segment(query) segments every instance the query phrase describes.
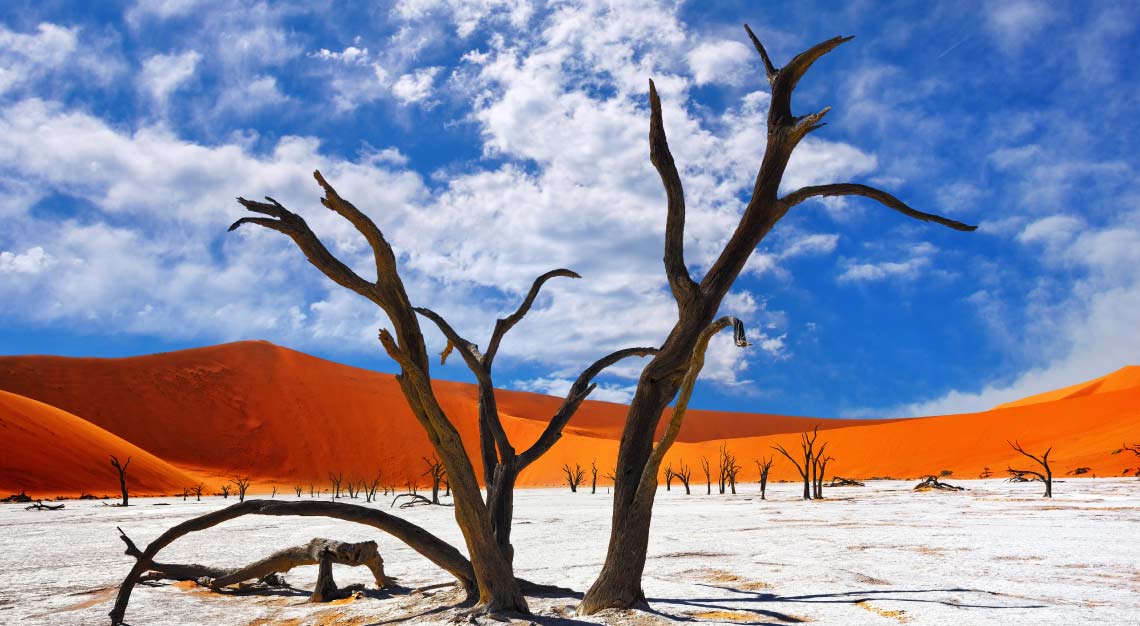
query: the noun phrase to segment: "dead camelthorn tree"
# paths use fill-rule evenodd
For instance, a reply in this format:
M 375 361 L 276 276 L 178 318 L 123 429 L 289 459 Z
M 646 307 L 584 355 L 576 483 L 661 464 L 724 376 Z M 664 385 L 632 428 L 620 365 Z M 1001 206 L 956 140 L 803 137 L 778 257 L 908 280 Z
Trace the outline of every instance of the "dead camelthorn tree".
M 220 492 L 224 499 L 228 499 L 229 495 L 231 491 L 230 483 L 223 483 L 220 488 Z
M 830 196 L 865 196 L 914 219 L 933 222 L 968 232 L 976 227 L 915 210 L 885 191 L 860 184 L 847 183 L 807 186 L 780 196 L 784 172 L 797 145 L 806 135 L 823 127 L 822 119 L 830 108 L 803 117 L 792 114 L 791 99 L 796 86 L 815 61 L 850 38 L 838 37 L 821 43 L 796 56 L 783 68 L 775 67 L 761 43 L 746 26 L 749 35 L 762 60 L 770 87 L 766 144 L 752 194 L 734 231 L 729 235 L 726 244 L 699 282 L 691 278 L 684 252 L 685 198 L 681 179 L 666 140 L 661 105 L 652 81 L 650 85 L 650 159 L 660 175 L 667 197 L 664 256 L 665 273 L 677 306 L 678 319 L 663 345 L 643 370 L 631 402 L 619 446 L 618 469 L 609 542 L 604 568 L 577 608 L 578 615 L 589 615 L 606 608 L 626 608 L 645 603 L 641 582 L 645 565 L 653 501 L 639 498 L 639 484 L 653 452 L 656 428 L 667 405 L 678 392 L 701 333 L 712 323 L 725 297 L 759 243 L 786 213 L 809 199 Z
M 380 486 L 381 473 L 378 473 L 376 477 L 367 485 L 365 490 L 366 502 L 371 502 L 376 499 L 376 494 Z
M 680 468 L 676 471 L 675 475 L 683 485 L 685 489 L 686 495 L 691 495 L 690 486 L 691 472 L 691 468 L 681 460 L 678 463 Z
M 726 484 L 732 496 L 736 494 L 735 487 L 737 477 L 742 468 L 736 461 L 736 456 L 730 453 L 725 442 L 720 449 L 720 463 L 719 467 L 720 475 L 719 483 L 720 493 L 724 495 Z
M 277 486 L 273 484 L 271 492 L 271 499 L 274 499 L 276 495 L 277 491 Z
M 571 491 L 572 492 L 577 492 L 577 489 L 583 481 L 584 477 L 584 471 L 579 464 L 576 463 L 572 469 L 567 462 L 562 468 Z
M 759 474 L 759 481 L 761 492 L 761 499 L 766 500 L 766 488 L 771 467 L 774 461 L 774 457 L 762 457 L 755 459 Z
M 667 491 L 671 491 L 671 486 L 672 480 L 677 476 L 672 467 L 671 463 L 663 469 L 663 473 L 665 478 L 666 483 Z
M 595 494 L 597 485 L 598 469 L 596 463 L 596 458 L 591 463 L 591 494 Z
M 298 498 L 302 497 L 303 488 L 304 487 L 300 485 L 296 485 L 293 487 L 296 497 Z
M 1041 466 L 1044 471 L 1044 473 L 1032 470 L 1018 470 L 1008 469 L 1010 473 L 1026 474 L 1035 476 L 1045 483 L 1045 491 L 1043 497 L 1048 498 L 1052 498 L 1052 472 L 1050 467 L 1048 458 L 1051 451 L 1051 446 L 1040 458 L 1024 450 L 1018 442 L 1006 442 L 1016 451 L 1034 461 Z
M 796 468 L 803 480 L 803 499 L 808 500 L 812 499 L 812 475 L 814 455 L 814 446 L 818 433 L 818 424 L 809 437 L 807 432 L 801 433 L 801 447 L 804 459 L 802 464 L 787 451 L 780 443 L 772 448 L 784 455 Z
M 182 495 L 184 502 L 188 500 L 189 490 L 190 492 L 189 488 L 185 487 L 183 489 Z
M 813 493 L 814 498 L 819 499 L 823 499 L 823 484 L 825 479 L 826 467 L 829 461 L 835 459 L 829 455 L 824 454 L 827 444 L 825 442 L 820 448 L 813 461 L 813 478 L 814 482 Z
M 341 497 L 341 488 L 343 481 L 343 472 L 329 472 L 328 476 L 333 488 L 333 499 L 335 500 Z
M 122 500 L 119 506 L 128 507 L 129 495 L 125 479 L 126 472 L 132 459 L 129 456 L 125 464 L 120 464 L 119 460 L 114 455 L 110 455 L 110 464 L 117 472 L 120 484 Z
M 245 495 L 251 483 L 251 479 L 247 476 L 240 476 L 238 477 L 234 477 L 231 481 L 236 488 L 239 499 L 239 502 L 244 502 Z
M 425 457 L 423 459 L 428 469 L 422 474 L 430 478 L 432 486 L 432 493 L 431 502 L 436 505 L 440 504 L 439 497 L 440 486 L 446 473 L 442 462 L 434 455 L 429 459 Z
M 706 491 L 707 495 L 711 495 L 711 475 L 710 460 L 703 455 L 700 460 L 702 470 L 706 478 Z
M 196 501 L 201 501 L 201 496 L 205 488 L 205 484 L 200 482 L 192 488 L 192 490 L 196 497 Z

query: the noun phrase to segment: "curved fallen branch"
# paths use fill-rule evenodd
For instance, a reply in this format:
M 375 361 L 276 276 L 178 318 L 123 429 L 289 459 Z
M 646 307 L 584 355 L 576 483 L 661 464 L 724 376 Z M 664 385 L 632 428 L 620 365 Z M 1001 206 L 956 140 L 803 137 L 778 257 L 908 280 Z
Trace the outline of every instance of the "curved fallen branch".
M 191 580 L 203 586 L 216 590 L 249 580 L 264 581 L 277 574 L 284 574 L 296 566 L 317 565 L 326 560 L 334 564 L 366 567 L 372 572 L 377 588 L 386 588 L 394 583 L 384 573 L 382 559 L 375 541 L 352 543 L 319 538 L 315 538 L 305 544 L 280 550 L 264 558 L 239 568 L 223 568 L 194 564 L 165 564 L 152 561 L 147 568 L 146 579 Z M 138 559 L 144 555 L 121 528 L 116 528 L 127 547 L 126 553 Z M 318 582 L 317 590 L 323 586 Z
M 470 595 L 476 591 L 475 575 L 471 564 L 458 550 L 427 531 L 403 519 L 372 508 L 340 502 L 292 502 L 257 500 L 249 500 L 211 513 L 187 520 L 169 529 L 153 541 L 142 552 L 135 548 L 133 554 L 128 543 L 128 553 L 136 557 L 136 562 L 121 585 L 113 608 L 109 614 L 113 626 L 122 624 L 133 587 L 154 563 L 153 558 L 164 548 L 182 536 L 210 528 L 229 520 L 248 515 L 327 517 L 374 527 L 390 534 L 403 542 L 455 577 Z
M 397 501 L 401 498 L 410 498 L 410 500 L 401 504 L 399 508 L 410 508 L 416 506 L 426 505 L 453 506 L 451 505 L 435 502 L 419 494 L 407 493 L 403 493 L 398 495 L 394 498 L 390 507 L 391 508 L 395 507 Z

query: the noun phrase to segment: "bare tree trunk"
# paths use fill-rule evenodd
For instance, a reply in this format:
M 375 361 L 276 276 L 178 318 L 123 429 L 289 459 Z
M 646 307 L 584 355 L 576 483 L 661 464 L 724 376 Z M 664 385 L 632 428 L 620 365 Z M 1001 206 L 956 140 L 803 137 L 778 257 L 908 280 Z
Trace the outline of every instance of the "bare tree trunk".
M 129 498 L 128 487 L 127 489 L 125 478 L 126 471 L 131 461 L 129 456 L 125 464 L 120 464 L 119 460 L 113 455 L 111 455 L 111 465 L 117 471 L 120 484 L 122 500 L 120 506 L 124 507 L 128 506 Z
M 1045 483 L 1045 492 L 1042 497 L 1048 498 L 1052 498 L 1052 472 L 1048 460 L 1049 455 L 1051 451 L 1051 446 L 1040 458 L 1027 452 L 1020 446 L 1019 442 L 1007 442 L 1010 446 L 1021 454 L 1031 459 L 1040 465 L 1043 469 L 1045 473 L 1029 470 L 1009 470 L 1012 472 L 1016 472 L 1024 474 L 1031 474 L 1037 476 L 1041 481 Z

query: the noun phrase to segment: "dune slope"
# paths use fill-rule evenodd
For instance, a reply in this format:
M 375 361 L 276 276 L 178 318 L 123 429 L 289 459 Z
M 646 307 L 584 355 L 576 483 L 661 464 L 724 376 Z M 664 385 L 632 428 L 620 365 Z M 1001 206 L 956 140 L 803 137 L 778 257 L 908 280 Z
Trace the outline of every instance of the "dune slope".
M 0 357 L 0 388 L 36 399 L 74 414 L 186 471 L 220 481 L 239 474 L 254 476 L 256 487 L 328 484 L 330 472 L 352 480 L 369 480 L 379 474 L 385 484 L 402 485 L 413 479 L 423 484 L 424 457 L 432 454 L 428 441 L 404 402 L 393 376 L 338 364 L 264 342 L 241 342 L 184 351 L 120 359 L 84 359 L 40 356 Z M 799 432 L 820 425 L 820 442 L 829 441 L 829 475 L 910 477 L 949 469 L 961 477 L 976 477 L 986 466 L 996 473 L 1024 465 L 1005 440 L 1018 438 L 1029 450 L 1042 452 L 1051 445 L 1058 476 L 1082 466 L 1102 475 L 1118 475 L 1132 459 L 1111 452 L 1136 437 L 1140 418 L 1140 368 L 1130 367 L 1092 381 L 974 414 L 895 420 L 845 420 L 692 410 L 668 461 L 691 466 L 694 482 L 703 482 L 699 458 L 711 458 L 714 473 L 719 446 L 726 444 L 743 467 L 741 480 L 755 480 L 754 458 L 773 455 L 775 443 L 795 450 Z M 626 407 L 606 402 L 586 402 L 556 446 L 519 478 L 522 485 L 554 485 L 562 482 L 562 464 L 598 465 L 600 485 L 613 468 Z M 561 399 L 537 394 L 505 391 L 499 395 L 504 425 L 518 450 L 524 449 L 539 436 Z M 440 381 L 435 385 L 443 408 L 454 421 L 478 465 L 476 395 L 473 385 Z M 791 463 L 778 456 L 771 476 L 776 480 L 797 478 Z
M 8 494 L 25 490 L 34 497 L 91 493 L 98 496 L 107 494 L 118 497 L 120 491 L 117 472 L 110 464 L 110 455 L 115 455 L 123 464 L 130 460 L 126 473 L 128 488 L 134 495 L 172 493 L 181 493 L 183 488 L 197 483 L 195 477 L 121 438 L 65 411 L 16 394 L 0 391 L 0 493 Z

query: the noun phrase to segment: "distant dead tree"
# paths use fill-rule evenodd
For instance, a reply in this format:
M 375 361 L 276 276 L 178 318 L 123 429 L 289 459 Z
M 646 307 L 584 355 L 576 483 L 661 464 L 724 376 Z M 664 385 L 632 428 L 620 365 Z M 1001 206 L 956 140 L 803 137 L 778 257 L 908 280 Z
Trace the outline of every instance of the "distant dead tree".
M 221 492 L 220 492 L 224 499 L 228 499 L 228 497 L 231 491 L 230 484 L 228 483 L 223 483 L 221 486 Z
M 433 454 L 432 458 L 422 457 L 428 469 L 422 474 L 430 478 L 432 486 L 432 495 L 431 500 L 432 504 L 440 504 L 439 497 L 439 489 L 445 475 L 446 471 L 442 462 Z
M 707 495 L 711 495 L 711 474 L 710 461 L 705 455 L 700 458 L 701 467 L 706 478 L 707 491 Z
M 1119 454 L 1126 451 L 1131 452 L 1140 460 L 1140 443 L 1132 444 L 1133 445 L 1122 444 L 1121 448 L 1112 452 L 1112 454 Z M 1125 468 L 1121 475 L 1125 475 L 1132 474 L 1133 476 L 1140 477 L 1140 467 L 1135 468 Z
M 186 501 L 188 500 L 189 490 L 190 492 L 189 488 L 185 487 L 183 489 L 182 497 L 183 495 L 183 500 Z
M 865 486 L 865 483 L 852 479 L 836 476 L 835 475 L 829 485 L 831 487 L 839 487 L 854 486 L 861 487 Z
M 685 489 L 686 495 L 691 495 L 690 487 L 691 471 L 690 466 L 684 463 L 682 459 L 679 462 L 679 468 L 675 474 L 678 479 L 683 485 Z
M 251 483 L 250 477 L 246 476 L 233 477 L 231 481 L 237 489 L 237 493 L 239 498 L 239 502 L 244 502 L 245 495 Z
M 333 501 L 341 497 L 341 486 L 343 482 L 343 472 L 330 472 L 328 476 L 333 488 Z
M 119 460 L 114 455 L 110 455 L 110 465 L 117 471 L 120 485 L 122 500 L 120 506 L 124 507 L 128 506 L 129 496 L 128 490 L 125 479 L 126 472 L 131 461 L 131 457 L 128 458 L 125 464 L 120 464 Z
M 667 491 L 671 491 L 671 483 L 676 475 L 670 464 L 663 469 L 663 472 L 666 482 Z
M 591 463 L 591 494 L 596 494 L 596 489 L 598 473 L 598 469 L 596 463 L 596 458 Z
M 808 500 L 812 499 L 812 490 L 811 490 L 814 453 L 814 446 L 818 433 L 818 424 L 810 435 L 807 432 L 801 433 L 801 446 L 804 457 L 802 466 L 780 443 L 772 448 L 784 455 L 787 459 L 793 463 L 803 480 L 803 499 Z
M 303 485 L 296 485 L 293 487 L 296 497 L 299 498 L 302 496 L 303 489 Z
M 1045 490 L 1043 497 L 1048 498 L 1052 498 L 1052 472 L 1048 460 L 1049 455 L 1051 451 L 1051 446 L 1040 458 L 1026 451 L 1020 446 L 1019 442 L 1006 442 L 1016 451 L 1034 461 L 1043 468 L 1044 473 L 1032 470 L 1015 470 L 1012 468 L 1006 468 L 1012 474 L 1033 475 L 1038 477 L 1041 481 L 1045 483 Z
M 368 484 L 365 490 L 366 502 L 371 502 L 376 499 L 376 494 L 380 486 L 381 478 L 381 474 L 377 473 L 376 477 Z
M 819 448 L 812 460 L 812 465 L 813 497 L 816 499 L 823 499 L 822 491 L 823 489 L 824 476 L 827 463 L 834 458 L 824 453 L 828 444 L 825 442 Z
M 349 498 L 354 499 L 358 497 L 359 491 L 358 483 L 354 480 L 350 479 L 346 484 L 345 488 Z
M 571 468 L 567 462 L 562 468 L 571 491 L 572 492 L 576 492 L 579 485 L 583 482 L 584 476 L 584 471 L 579 464 L 575 464 L 574 468 Z
M 196 497 L 196 501 L 201 501 L 201 496 L 205 488 L 205 484 L 201 482 L 191 488 Z
M 1066 473 L 1069 475 L 1079 476 L 1091 473 L 1092 469 L 1091 467 L 1078 467 Z M 1093 476 L 1095 479 L 1095 474 Z
M 727 485 L 731 494 L 736 495 L 735 487 L 737 476 L 742 468 L 737 464 L 735 455 L 731 454 L 727 447 L 727 443 L 723 443 L 720 449 L 719 478 L 719 493 L 724 494 Z
M 763 457 L 755 459 L 759 474 L 759 481 L 761 492 L 761 499 L 766 500 L 766 488 L 771 467 L 774 461 L 774 457 Z
M 987 465 L 979 475 L 979 479 L 986 479 L 992 477 L 992 471 Z
M 277 486 L 273 484 L 271 494 L 271 499 L 275 499 L 275 496 L 277 492 Z

